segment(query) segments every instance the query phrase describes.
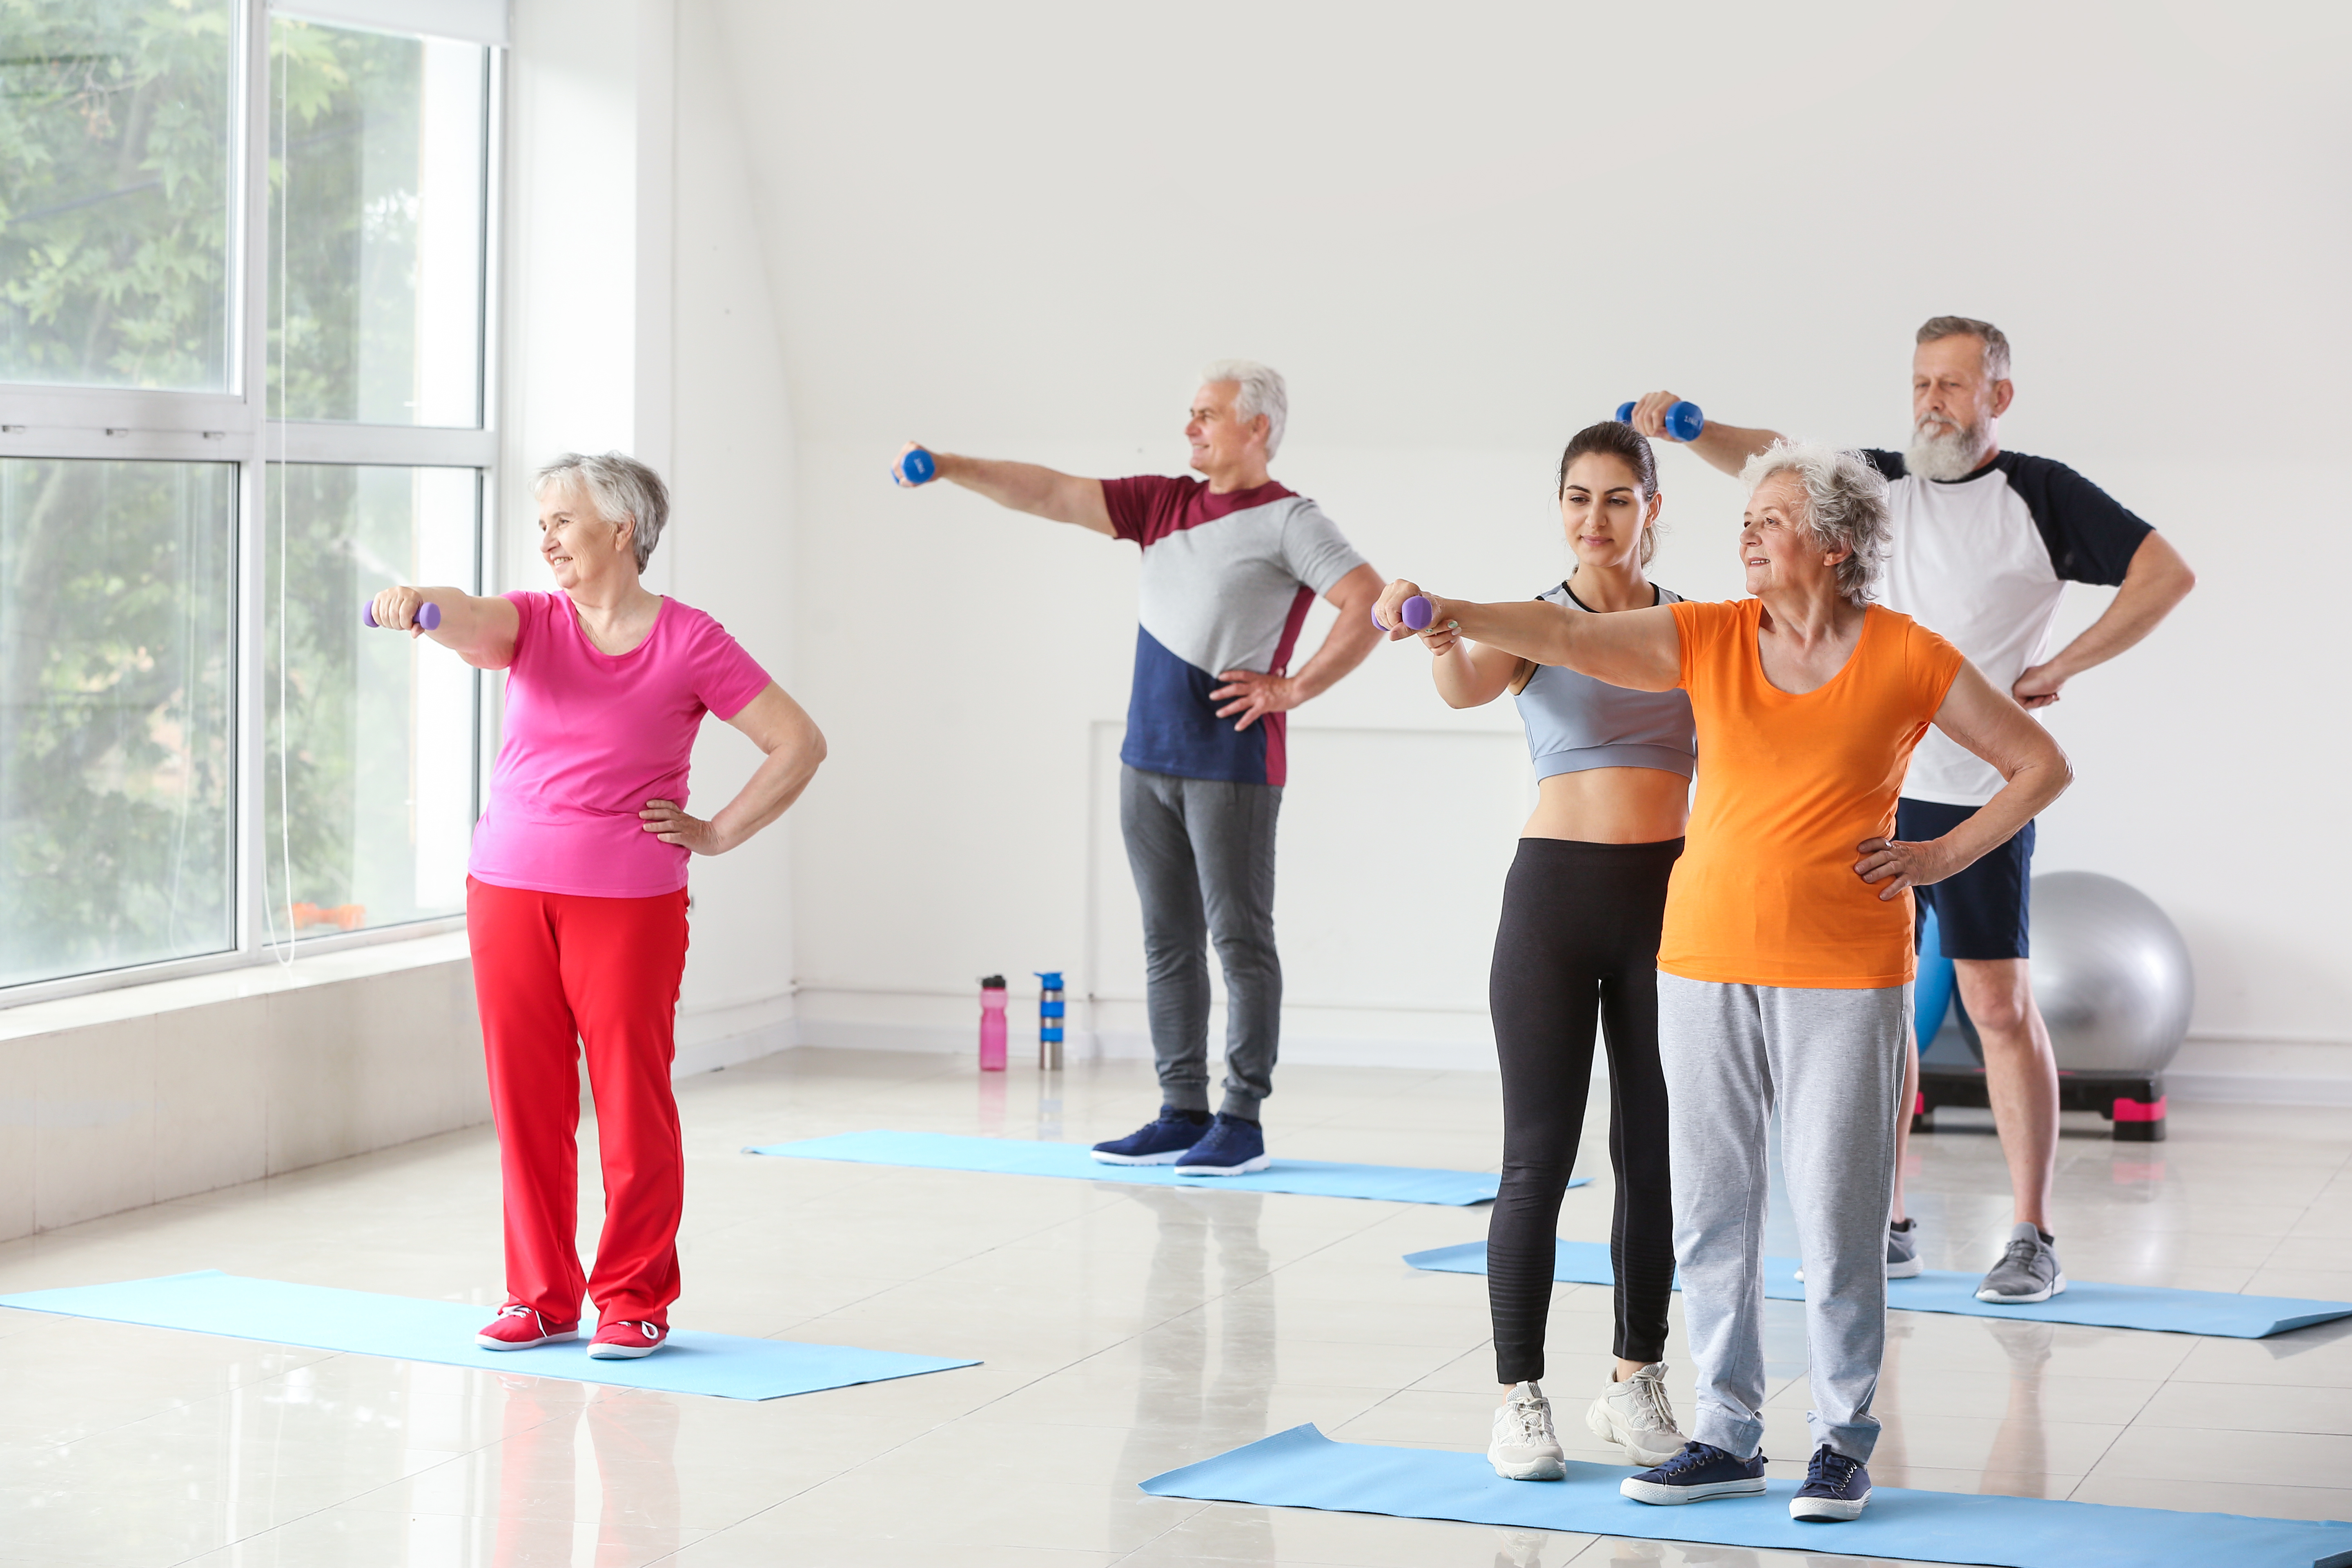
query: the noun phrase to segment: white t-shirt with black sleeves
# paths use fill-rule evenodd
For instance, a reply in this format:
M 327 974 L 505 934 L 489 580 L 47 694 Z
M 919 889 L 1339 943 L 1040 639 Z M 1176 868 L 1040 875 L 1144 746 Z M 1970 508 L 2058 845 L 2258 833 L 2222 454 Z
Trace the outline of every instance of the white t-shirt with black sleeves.
M 2053 460 L 2004 450 L 1963 479 L 1937 482 L 1908 475 L 1901 453 L 1873 449 L 1861 453 L 1888 481 L 1893 541 L 1882 582 L 1881 601 L 1950 640 L 1996 687 L 2007 691 L 2024 670 L 2046 659 L 2066 582 L 2116 586 L 2151 527 L 2080 474 Z M 1902 793 L 1905 797 L 1971 807 L 1988 803 L 2003 784 L 1997 770 L 1932 728 L 1912 754 Z

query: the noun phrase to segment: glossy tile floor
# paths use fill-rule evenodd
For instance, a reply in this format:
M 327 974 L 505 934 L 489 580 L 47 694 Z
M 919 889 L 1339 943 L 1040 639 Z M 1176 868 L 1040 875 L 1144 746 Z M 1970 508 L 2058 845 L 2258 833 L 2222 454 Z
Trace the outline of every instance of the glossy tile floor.
M 1089 1140 L 1127 1131 L 1156 1101 L 1142 1063 L 981 1079 L 961 1059 L 803 1049 L 681 1085 L 691 1155 L 681 1326 L 983 1358 L 981 1367 L 761 1404 L 636 1393 L 0 1311 L 0 1563 L 71 1564 L 749 1565 L 1370 1564 L 1415 1568 L 1796 1563 L 1786 1554 L 1150 1499 L 1139 1479 L 1306 1421 L 1344 1440 L 1481 1449 L 1495 1403 L 1481 1279 L 1408 1270 L 1401 1253 L 1481 1237 L 1484 1211 L 884 1169 L 741 1156 L 742 1144 L 880 1126 Z M 1888 1427 L 1873 1471 L 1883 1483 L 2310 1518 L 2352 1519 L 2352 1322 L 2252 1343 L 1897 1313 L 1878 1408 Z M 498 1304 L 496 1148 L 484 1130 L 0 1245 L 0 1291 L 205 1268 Z M 2168 1144 L 2116 1145 L 2081 1127 L 2063 1145 L 2061 1251 L 2076 1277 L 2352 1300 L 2352 1110 L 2178 1105 Z M 1498 1142 L 1495 1079 L 1470 1073 L 1286 1068 L 1269 1113 L 1278 1152 L 1491 1169 Z M 1983 1267 L 2009 1220 L 1996 1142 L 1984 1132 L 1949 1130 L 1918 1141 L 1914 1184 L 1929 1266 Z M 1552 1393 L 1575 1458 L 1614 1459 L 1583 1439 L 1580 1407 L 1607 1367 L 1607 1293 L 1563 1286 L 1554 1307 Z M 1770 1454 L 1804 1452 L 1801 1307 L 1774 1302 Z M 1563 1235 L 1604 1239 L 1611 1193 L 1606 1175 L 1568 1197 Z M 1688 1409 L 1687 1355 L 1675 1343 L 1675 1397 Z

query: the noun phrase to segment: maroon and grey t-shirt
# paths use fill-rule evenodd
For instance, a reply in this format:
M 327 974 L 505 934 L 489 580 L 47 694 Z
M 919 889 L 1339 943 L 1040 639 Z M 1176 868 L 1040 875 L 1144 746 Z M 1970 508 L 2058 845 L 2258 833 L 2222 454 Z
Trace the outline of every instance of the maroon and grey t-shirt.
M 1142 550 L 1139 636 L 1122 761 L 1136 769 L 1188 777 L 1281 786 L 1286 778 L 1286 713 L 1272 713 L 1241 731 L 1209 696 L 1225 670 L 1286 672 L 1309 605 L 1364 561 L 1313 502 L 1276 483 L 1216 495 L 1198 479 L 1148 476 L 1102 481 L 1116 536 L 1137 542 Z

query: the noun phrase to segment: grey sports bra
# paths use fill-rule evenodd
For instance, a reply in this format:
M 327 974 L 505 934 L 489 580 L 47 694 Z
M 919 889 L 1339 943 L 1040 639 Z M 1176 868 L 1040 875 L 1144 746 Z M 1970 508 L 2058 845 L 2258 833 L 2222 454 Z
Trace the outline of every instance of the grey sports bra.
M 1696 747 L 1693 712 L 1687 693 L 1680 689 L 1653 692 L 1620 688 L 1560 666 L 1538 666 L 1515 697 L 1525 728 L 1537 779 L 1603 767 L 1643 767 L 1694 776 Z M 1564 583 L 1538 596 L 1575 613 L 1589 613 Z M 1681 596 L 1658 586 L 1656 604 L 1677 603 Z

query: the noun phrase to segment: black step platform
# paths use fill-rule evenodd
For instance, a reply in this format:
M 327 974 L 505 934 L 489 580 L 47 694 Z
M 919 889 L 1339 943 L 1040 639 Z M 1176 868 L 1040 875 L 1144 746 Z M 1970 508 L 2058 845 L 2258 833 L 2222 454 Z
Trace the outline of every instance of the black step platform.
M 2095 1110 L 2112 1124 L 2113 1137 L 2116 1142 L 2158 1142 L 2167 1139 L 2167 1102 L 2161 1074 L 2095 1074 L 2061 1070 L 2058 1076 L 2061 1110 Z M 1986 1108 L 1990 1103 L 1983 1068 L 1922 1063 L 1913 1131 L 1933 1131 L 1935 1110 L 1940 1106 Z

